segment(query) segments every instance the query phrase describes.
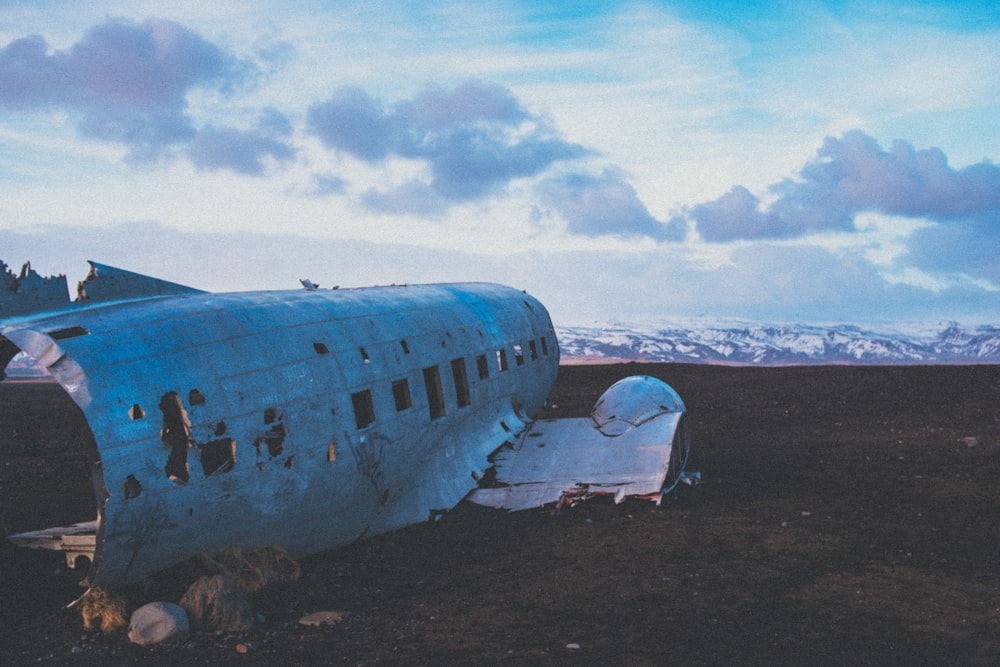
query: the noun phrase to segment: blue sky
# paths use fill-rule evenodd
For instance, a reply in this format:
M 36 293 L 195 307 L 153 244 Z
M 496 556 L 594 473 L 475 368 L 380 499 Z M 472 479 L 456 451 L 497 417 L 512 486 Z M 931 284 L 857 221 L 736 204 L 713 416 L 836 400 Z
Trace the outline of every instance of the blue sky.
M 293 288 L 306 276 L 323 286 L 479 280 L 504 282 L 541 297 L 559 324 L 704 316 L 776 321 L 877 323 L 953 321 L 996 324 L 1000 310 L 1000 11 L 989 3 L 957 2 L 574 2 L 308 3 L 99 1 L 83 3 L 5 1 L 0 8 L 0 257 L 15 268 L 28 259 L 39 272 L 83 279 L 88 258 L 214 291 Z

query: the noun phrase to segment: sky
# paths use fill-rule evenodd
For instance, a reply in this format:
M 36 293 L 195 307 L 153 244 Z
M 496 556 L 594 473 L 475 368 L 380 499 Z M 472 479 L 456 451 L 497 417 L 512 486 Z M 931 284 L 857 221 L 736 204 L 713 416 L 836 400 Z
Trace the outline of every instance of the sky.
M 72 286 L 86 275 L 88 259 L 212 291 L 297 288 L 304 277 L 323 287 L 490 280 L 524 289 L 543 300 L 558 325 L 729 317 L 772 322 L 881 324 L 955 321 L 969 325 L 998 323 L 1000 309 L 1000 6 L 987 2 L 755 2 L 679 0 L 670 2 L 262 2 L 0 0 L 0 256 L 15 272 L 27 260 L 42 275 L 66 274 Z

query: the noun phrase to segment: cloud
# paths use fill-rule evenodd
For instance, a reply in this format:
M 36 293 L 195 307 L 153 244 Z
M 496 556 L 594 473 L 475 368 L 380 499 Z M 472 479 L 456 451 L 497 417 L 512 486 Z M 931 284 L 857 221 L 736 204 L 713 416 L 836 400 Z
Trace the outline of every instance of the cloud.
M 305 192 L 306 196 L 319 197 L 324 197 L 334 195 L 342 195 L 346 193 L 348 182 L 338 176 L 327 174 L 316 174 L 311 177 L 311 181 L 310 185 Z
M 689 214 L 694 221 L 702 238 L 707 241 L 724 241 L 739 238 L 762 238 L 780 236 L 777 230 L 773 229 L 771 223 L 759 209 L 760 200 L 742 186 L 734 186 L 731 190 L 717 200 L 697 205 L 690 209 Z
M 841 139 L 827 138 L 818 153 L 819 159 L 808 164 L 802 171 L 805 184 L 790 183 L 776 188 L 779 193 L 787 188 L 804 200 L 813 195 L 816 200 L 840 203 L 850 212 L 873 211 L 909 217 L 925 217 L 937 220 L 957 219 L 1000 209 L 1000 167 L 988 162 L 981 162 L 956 171 L 949 166 L 945 155 L 939 148 L 932 148 L 918 151 L 904 141 L 896 140 L 889 151 L 883 151 L 874 139 L 859 130 L 846 133 Z
M 771 187 L 771 192 L 778 196 L 767 208 L 762 208 L 759 199 L 739 185 L 718 199 L 691 207 L 686 213 L 694 222 L 702 238 L 710 242 L 723 242 L 738 239 L 785 238 L 826 231 L 854 231 L 854 218 L 858 213 L 871 212 L 941 221 L 962 220 L 1000 210 L 1000 167 L 986 161 L 957 170 L 950 167 L 943 152 L 936 148 L 917 150 L 899 139 L 885 152 L 873 138 L 855 129 L 839 138 L 827 138 L 815 158 L 801 169 L 798 180 L 786 180 Z
M 14 40 L 0 51 L 0 106 L 18 110 L 65 110 L 78 115 L 78 131 L 85 137 L 127 146 L 129 163 L 150 163 L 161 159 L 173 148 L 190 144 L 187 153 L 197 167 L 204 169 L 228 169 L 247 174 L 262 174 L 262 156 L 285 160 L 291 156 L 291 149 L 275 137 L 290 132 L 290 123 L 274 110 L 265 110 L 265 120 L 256 132 L 210 126 L 200 131 L 187 113 L 187 95 L 197 87 L 226 94 L 255 77 L 256 67 L 227 54 L 186 27 L 172 21 L 148 19 L 141 23 L 124 20 L 109 20 L 87 30 L 79 41 L 67 50 L 50 53 L 45 39 L 37 35 Z
M 445 214 L 452 203 L 427 184 L 418 180 L 410 180 L 391 191 L 384 192 L 373 189 L 368 190 L 362 197 L 362 204 L 371 212 L 386 214 L 411 214 L 429 218 L 439 217 Z
M 496 85 L 470 80 L 450 90 L 435 86 L 426 89 L 413 98 L 388 107 L 359 88 L 340 88 L 328 99 L 313 105 L 308 112 L 308 128 L 327 148 L 347 153 L 370 164 L 377 164 L 392 156 L 425 162 L 430 171 L 430 180 L 426 184 L 443 203 L 452 204 L 479 199 L 501 192 L 512 179 L 536 176 L 556 162 L 582 158 L 589 153 L 584 147 L 563 141 L 548 124 L 527 112 L 508 89 Z M 397 212 L 409 200 L 415 203 L 414 212 L 419 213 L 427 208 L 427 197 L 414 198 L 415 183 L 403 184 L 400 192 L 374 193 L 366 199 L 378 210 L 385 210 L 388 201 Z
M 381 161 L 388 155 L 395 140 L 391 136 L 392 124 L 385 114 L 382 104 L 359 88 L 345 87 L 337 90 L 328 100 L 312 105 L 307 116 L 309 131 L 316 135 L 326 147 L 343 151 L 370 163 Z
M 995 286 L 1000 286 L 1000 211 L 965 221 L 961 224 L 941 224 L 917 230 L 908 240 L 909 251 L 899 260 L 902 264 L 912 266 L 933 274 L 961 274 L 977 280 L 987 280 Z
M 544 205 L 553 208 L 567 223 L 568 231 L 573 234 L 594 237 L 604 235 L 613 235 L 627 238 L 644 237 L 669 241 L 683 241 L 688 226 L 684 220 L 676 219 L 663 223 L 654 218 L 640 200 L 633 186 L 627 182 L 622 174 L 610 169 L 605 171 L 599 176 L 573 173 L 547 179 L 538 184 L 536 192 Z
M 294 158 L 295 152 L 289 145 L 276 138 L 291 135 L 292 129 L 290 121 L 276 109 L 265 109 L 262 117 L 254 130 L 246 131 L 223 127 L 207 126 L 200 130 L 187 149 L 187 155 L 196 168 L 203 170 L 227 169 L 242 174 L 258 176 L 265 172 L 265 163 L 268 159 L 279 162 L 286 162 Z
M 254 176 L 263 174 L 265 170 L 264 160 L 270 158 L 279 161 L 287 161 L 293 158 L 295 152 L 284 143 L 259 133 L 242 131 L 230 128 L 215 128 L 210 126 L 200 131 L 188 148 L 188 155 L 195 166 L 202 170 L 228 169 L 236 172 Z

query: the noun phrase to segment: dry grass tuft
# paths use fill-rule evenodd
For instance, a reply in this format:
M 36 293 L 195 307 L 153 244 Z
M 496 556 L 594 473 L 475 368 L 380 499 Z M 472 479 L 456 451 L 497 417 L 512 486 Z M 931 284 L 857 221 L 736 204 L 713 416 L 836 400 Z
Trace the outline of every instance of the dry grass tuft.
M 99 588 L 90 588 L 79 601 L 79 607 L 85 629 L 90 630 L 97 628 L 104 633 L 110 633 L 127 626 L 127 620 L 125 619 L 126 599 L 120 596 L 113 596 L 103 589 Z

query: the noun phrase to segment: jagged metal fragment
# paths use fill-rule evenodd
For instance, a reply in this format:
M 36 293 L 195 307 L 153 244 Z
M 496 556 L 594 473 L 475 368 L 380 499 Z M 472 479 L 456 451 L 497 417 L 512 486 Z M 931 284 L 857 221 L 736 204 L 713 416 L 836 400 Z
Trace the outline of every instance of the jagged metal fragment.
M 0 320 L 42 310 L 53 310 L 67 306 L 70 302 L 65 275 L 42 277 L 31 268 L 30 261 L 24 264 L 19 274 L 15 275 L 4 262 L 0 261 Z
M 617 503 L 631 496 L 645 496 L 658 501 L 665 488 L 672 488 L 680 478 L 690 447 L 685 421 L 685 406 L 674 390 L 660 380 L 647 376 L 633 376 L 617 382 L 598 400 L 590 418 L 538 420 L 514 444 L 504 447 L 494 455 L 495 477 L 488 486 L 474 491 L 468 498 L 478 504 L 515 511 L 600 494 L 613 494 Z

